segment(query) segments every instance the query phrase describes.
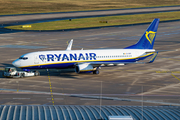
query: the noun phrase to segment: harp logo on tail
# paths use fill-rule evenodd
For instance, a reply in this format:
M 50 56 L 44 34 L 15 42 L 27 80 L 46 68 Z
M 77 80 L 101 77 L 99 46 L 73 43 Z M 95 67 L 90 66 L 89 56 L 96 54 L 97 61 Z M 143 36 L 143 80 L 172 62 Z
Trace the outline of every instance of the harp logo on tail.
M 147 39 L 150 43 L 151 45 L 155 36 L 156 32 L 150 31 L 148 32 L 147 30 L 145 35 Z

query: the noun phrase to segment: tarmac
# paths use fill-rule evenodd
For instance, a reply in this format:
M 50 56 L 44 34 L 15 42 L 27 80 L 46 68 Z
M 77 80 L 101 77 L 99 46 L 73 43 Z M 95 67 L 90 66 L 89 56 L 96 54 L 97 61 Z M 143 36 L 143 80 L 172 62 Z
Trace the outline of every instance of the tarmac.
M 143 25 L 116 27 L 83 30 L 79 30 L 59 32 L 24 32 L 4 33 L 0 34 L 0 67 L 1 71 L 0 80 L 0 104 L 3 105 L 74 105 L 119 105 L 142 106 L 140 105 L 148 106 L 171 105 L 180 106 L 180 57 L 179 52 L 180 40 L 179 42 L 180 34 L 180 21 L 176 21 L 174 22 L 160 23 L 154 47 L 154 49 L 161 51 L 158 55 L 154 63 L 148 64 L 131 64 L 122 66 L 102 67 L 99 75 L 89 74 L 76 74 L 73 69 L 63 70 L 40 70 L 41 76 L 14 79 L 10 78 L 3 78 L 1 73 L 4 67 L 11 66 L 13 61 L 22 55 L 29 52 L 51 50 L 65 50 L 67 46 L 67 41 L 74 39 L 73 49 L 95 49 L 118 48 L 124 48 L 137 42 L 148 26 L 148 24 Z
M 87 74 L 76 74 L 73 69 L 63 70 L 40 70 L 41 76 L 35 77 L 11 79 L 2 77 L 3 68 L 7 66 L 12 66 L 12 61 L 24 54 L 30 52 L 48 50 L 62 50 L 66 49 L 67 43 L 70 39 L 74 39 L 73 49 L 95 49 L 118 48 L 123 48 L 137 42 L 148 26 L 147 24 L 131 26 L 127 26 L 103 28 L 81 30 L 46 32 L 34 32 L 12 31 L 2 29 L 0 32 L 0 54 L 1 58 L 0 65 L 1 72 L 0 79 L 0 104 L 3 105 L 131 105 L 135 106 L 170 105 L 180 106 L 180 97 L 179 93 L 180 85 L 180 73 L 179 64 L 180 60 L 179 51 L 179 41 L 180 25 L 178 20 L 173 22 L 160 23 L 158 32 L 154 48 L 161 51 L 153 64 L 135 64 L 122 66 L 102 67 L 99 75 Z M 12 25 L 30 22 L 36 22 L 40 20 L 59 19 L 86 17 L 101 16 L 112 15 L 135 14 L 171 11 L 179 11 L 179 6 L 174 7 L 148 8 L 119 10 L 74 12 L 64 13 L 44 14 L 5 16 L 1 16 L 0 24 L 7 24 Z

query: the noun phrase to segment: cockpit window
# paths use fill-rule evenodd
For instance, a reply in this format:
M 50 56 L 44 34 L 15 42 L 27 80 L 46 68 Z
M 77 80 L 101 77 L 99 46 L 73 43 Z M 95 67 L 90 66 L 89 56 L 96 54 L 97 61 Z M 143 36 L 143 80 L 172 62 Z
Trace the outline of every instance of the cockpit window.
M 29 58 L 27 57 L 20 57 L 19 59 L 27 60 Z

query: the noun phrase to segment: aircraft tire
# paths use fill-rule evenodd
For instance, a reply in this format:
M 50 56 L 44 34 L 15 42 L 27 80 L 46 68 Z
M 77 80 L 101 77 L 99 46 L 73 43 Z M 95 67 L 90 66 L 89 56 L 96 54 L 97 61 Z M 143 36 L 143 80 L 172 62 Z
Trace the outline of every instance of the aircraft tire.
M 20 76 L 20 78 L 23 78 L 24 77 L 24 73 L 21 73 Z
M 95 70 L 94 72 L 93 70 L 93 74 L 99 74 L 99 70 Z
M 25 77 L 25 73 L 23 73 L 22 76 Z
M 37 70 L 35 73 L 35 76 L 39 76 L 40 74 Z

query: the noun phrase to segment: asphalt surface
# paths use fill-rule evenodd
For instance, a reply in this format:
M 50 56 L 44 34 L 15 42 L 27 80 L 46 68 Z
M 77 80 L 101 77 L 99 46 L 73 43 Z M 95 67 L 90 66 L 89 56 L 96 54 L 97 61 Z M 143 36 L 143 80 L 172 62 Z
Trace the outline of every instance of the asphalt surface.
M 66 12 L 60 13 L 39 14 L 21 15 L 6 15 L 8 16 L 2 15 L 0 17 L 0 22 L 1 26 L 8 24 L 15 25 L 23 23 L 24 24 L 29 23 L 40 22 L 46 22 L 49 20 L 60 19 L 58 20 L 64 19 L 77 18 L 94 17 L 106 16 L 121 15 L 139 14 L 163 12 L 165 12 L 180 11 L 180 6 L 174 6 L 170 7 L 162 7 L 144 8 L 140 8 L 128 9 L 124 9 L 116 10 L 118 9 L 112 10 L 108 10 L 90 11 L 70 12 L 64 13 Z
M 180 41 L 179 42 L 180 34 L 180 21 L 175 22 L 160 23 L 154 47 L 157 50 L 171 50 L 159 53 L 154 63 L 150 64 L 135 64 L 122 66 L 106 67 L 102 67 L 99 75 L 87 74 L 75 74 L 73 69 L 69 70 L 49 70 L 49 77 L 46 70 L 41 70 L 41 76 L 36 77 L 20 78 L 14 79 L 8 78 L 4 78 L 0 74 L 0 104 L 3 105 L 52 105 L 54 101 L 55 105 L 100 105 L 100 97 L 102 100 L 102 105 L 145 105 L 180 105 L 180 65 L 179 67 L 180 59 L 179 51 Z M 137 26 L 115 27 L 99 29 L 81 30 L 58 32 L 25 32 L 3 33 L 0 34 L 0 70 L 7 66 L 11 66 L 12 61 L 16 59 L 20 56 L 28 52 L 48 50 L 64 50 L 67 46 L 67 41 L 74 39 L 73 49 L 92 49 L 115 48 L 123 48 L 137 42 L 148 26 L 149 25 L 135 25 Z

